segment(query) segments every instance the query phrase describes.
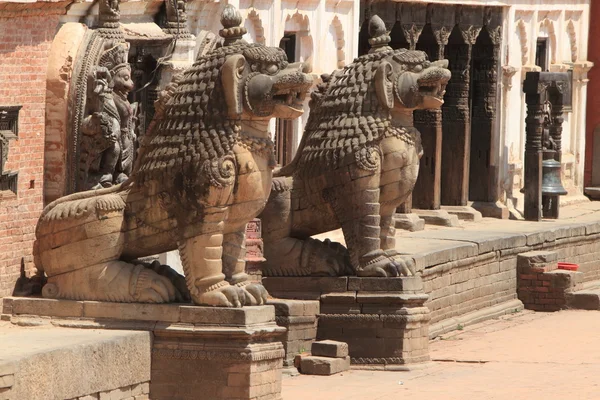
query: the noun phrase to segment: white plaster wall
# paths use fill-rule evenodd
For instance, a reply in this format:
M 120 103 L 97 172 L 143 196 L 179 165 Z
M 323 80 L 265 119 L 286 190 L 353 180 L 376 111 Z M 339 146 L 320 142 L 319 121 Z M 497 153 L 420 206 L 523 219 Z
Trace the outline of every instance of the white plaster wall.
M 504 42 L 505 54 L 502 64 L 514 67 L 518 70 L 510 82 L 512 87 L 505 92 L 506 96 L 505 103 L 506 107 L 504 119 L 506 128 L 503 141 L 507 152 L 505 166 L 501 170 L 505 201 L 513 194 L 520 199 L 519 189 L 523 180 L 523 164 L 525 140 L 525 123 L 526 111 L 525 96 L 522 92 L 522 82 L 527 71 L 535 70 L 535 58 L 536 42 L 538 37 L 547 37 L 549 42 L 549 59 L 551 71 L 565 71 L 571 68 L 575 69 L 573 87 L 573 111 L 565 115 L 562 143 L 563 149 L 563 183 L 569 191 L 569 195 L 577 197 L 582 195 L 583 187 L 586 100 L 585 95 L 585 81 L 589 63 L 585 62 L 587 58 L 587 34 L 589 27 L 589 10 L 590 0 L 574 0 L 516 1 L 502 2 L 509 6 L 506 13 Z M 508 78 L 504 78 L 505 85 Z

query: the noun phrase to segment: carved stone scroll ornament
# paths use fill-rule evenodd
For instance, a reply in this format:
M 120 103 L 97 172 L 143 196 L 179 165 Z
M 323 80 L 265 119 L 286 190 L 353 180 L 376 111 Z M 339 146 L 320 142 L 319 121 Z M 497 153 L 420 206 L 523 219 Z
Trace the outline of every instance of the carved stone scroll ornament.
M 424 52 L 403 49 L 393 50 L 388 44 L 390 40 L 383 21 L 376 15 L 368 22 L 371 50 L 340 71 L 324 77 L 324 83 L 311 95 L 311 113 L 295 159 L 276 173 L 269 202 L 261 216 L 266 263 L 262 273 L 272 276 L 330 275 L 388 276 L 411 275 L 414 269 L 413 258 L 400 256 L 395 249 L 393 214 L 411 193 L 416 180 L 422 151 L 420 133 L 413 127 L 411 113 L 416 108 L 440 108 L 446 85 L 450 78 L 447 61 L 430 62 Z M 322 242 L 309 237 L 342 227 L 348 252 L 342 245 L 328 241 Z
M 247 222 L 258 215 L 265 205 L 270 189 L 274 159 L 268 126 L 271 118 L 296 118 L 303 114 L 302 102 L 313 81 L 301 63 L 289 64 L 282 49 L 244 42 L 239 12 L 228 5 L 222 18 L 224 45 L 208 52 L 169 84 L 157 102 L 155 116 L 143 138 L 137 159 L 127 181 L 107 188 L 73 194 L 56 200 L 45 208 L 36 228 L 35 263 L 49 278 L 42 292 L 47 297 L 128 302 L 167 302 L 182 298 L 177 293 L 187 290 L 196 305 L 233 306 L 264 304 L 267 294 L 262 285 L 250 282 L 245 271 L 245 230 Z M 109 138 L 126 133 L 124 119 L 129 113 L 120 107 L 118 97 L 127 85 L 119 86 L 115 79 L 125 68 L 109 57 L 111 61 L 92 69 L 90 109 L 90 129 L 96 137 Z M 186 278 L 177 275 L 167 268 L 149 268 L 135 259 L 179 248 Z M 107 85 L 109 71 L 113 86 Z

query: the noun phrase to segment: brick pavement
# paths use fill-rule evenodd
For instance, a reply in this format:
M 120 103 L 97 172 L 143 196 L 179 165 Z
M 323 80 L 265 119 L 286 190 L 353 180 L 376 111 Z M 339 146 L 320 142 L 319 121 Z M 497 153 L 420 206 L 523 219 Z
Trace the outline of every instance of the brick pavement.
M 474 400 L 483 399 L 512 400 L 555 400 L 600 400 L 600 342 L 597 337 L 600 327 L 600 311 L 563 311 L 551 314 L 522 311 L 449 333 L 431 342 L 431 356 L 433 361 L 425 368 L 404 372 L 354 370 L 329 377 L 305 376 L 283 377 L 283 400 L 309 399 L 314 400 L 390 400 L 395 399 L 426 400 Z

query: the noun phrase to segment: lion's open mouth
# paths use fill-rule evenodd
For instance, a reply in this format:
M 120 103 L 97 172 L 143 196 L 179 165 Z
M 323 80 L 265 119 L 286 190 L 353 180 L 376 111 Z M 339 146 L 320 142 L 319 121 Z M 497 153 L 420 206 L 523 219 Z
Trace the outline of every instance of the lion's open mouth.
M 436 80 L 438 81 L 423 82 L 419 82 L 419 92 L 424 96 L 428 96 L 443 100 L 444 96 L 446 92 L 446 87 L 447 83 Z
M 276 103 L 285 105 L 295 109 L 303 109 L 303 103 L 305 99 L 307 94 L 306 90 L 303 89 L 299 91 L 293 89 L 279 90 L 273 97 L 273 99 Z

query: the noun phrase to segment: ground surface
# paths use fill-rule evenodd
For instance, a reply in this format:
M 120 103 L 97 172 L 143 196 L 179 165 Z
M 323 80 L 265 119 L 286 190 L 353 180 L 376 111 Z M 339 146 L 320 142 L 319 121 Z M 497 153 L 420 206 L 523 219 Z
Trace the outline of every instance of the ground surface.
M 390 400 L 394 399 L 427 400 L 477 400 L 481 399 L 534 400 L 600 400 L 600 311 L 563 311 L 555 313 L 536 313 L 527 310 L 446 334 L 430 343 L 432 362 L 425 368 L 408 372 L 374 371 L 353 370 L 330 377 L 305 376 L 283 377 L 283 399 L 330 400 Z

